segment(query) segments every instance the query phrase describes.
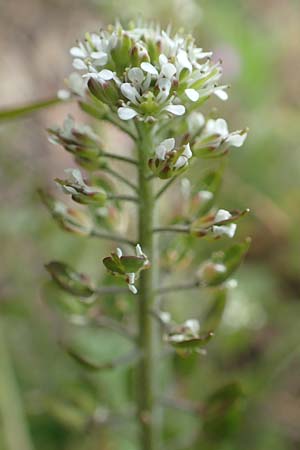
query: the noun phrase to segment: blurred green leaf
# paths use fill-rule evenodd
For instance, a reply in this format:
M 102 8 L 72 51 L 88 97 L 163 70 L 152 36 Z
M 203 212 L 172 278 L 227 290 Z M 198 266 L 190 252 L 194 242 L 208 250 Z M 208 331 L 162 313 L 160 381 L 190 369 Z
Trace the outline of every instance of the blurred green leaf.
M 86 275 L 75 271 L 68 265 L 57 261 L 49 262 L 45 267 L 52 277 L 52 278 L 61 288 L 70 293 L 77 296 L 82 297 L 90 297 L 94 292 L 90 278 Z

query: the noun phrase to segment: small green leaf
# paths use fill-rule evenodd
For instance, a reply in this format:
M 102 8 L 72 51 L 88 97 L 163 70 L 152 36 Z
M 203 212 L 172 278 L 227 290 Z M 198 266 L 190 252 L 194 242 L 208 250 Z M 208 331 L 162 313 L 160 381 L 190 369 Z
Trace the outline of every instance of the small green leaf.
M 82 297 L 90 297 L 94 292 L 90 279 L 85 275 L 74 271 L 71 267 L 66 264 L 54 261 L 44 266 L 50 274 L 55 282 L 64 290 L 74 295 Z
M 116 273 L 123 275 L 125 274 L 124 269 L 119 260 L 110 256 L 111 257 L 106 257 L 103 259 L 103 263 L 106 268 L 111 272 Z
M 146 260 L 142 257 L 134 256 L 122 256 L 120 259 L 125 272 L 126 273 L 135 273 L 140 269 L 142 268 Z

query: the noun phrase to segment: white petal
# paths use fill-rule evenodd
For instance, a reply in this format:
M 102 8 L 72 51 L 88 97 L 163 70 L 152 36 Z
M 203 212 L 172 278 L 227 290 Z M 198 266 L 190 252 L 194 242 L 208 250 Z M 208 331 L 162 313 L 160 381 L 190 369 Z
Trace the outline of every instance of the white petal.
M 158 73 L 158 72 L 156 68 L 151 64 L 147 62 L 143 62 L 141 65 L 141 68 L 146 72 L 151 74 L 152 75 L 156 75 L 157 77 Z
M 123 83 L 121 86 L 121 91 L 124 96 L 129 99 L 132 103 L 137 104 L 138 104 L 137 99 L 138 98 L 140 97 L 136 89 L 129 83 Z
M 129 120 L 133 118 L 138 114 L 134 109 L 126 107 L 120 107 L 118 110 L 118 115 L 121 120 Z
M 181 155 L 177 160 L 174 166 L 177 169 L 179 169 L 187 164 L 188 160 L 186 157 Z
M 176 73 L 176 68 L 173 64 L 169 63 L 162 65 L 162 71 L 161 69 L 162 74 L 166 76 L 166 78 L 171 79 Z
M 73 47 L 70 49 L 70 53 L 73 57 L 78 58 L 83 58 L 87 56 L 87 52 L 85 50 L 78 47 Z
M 198 92 L 194 89 L 187 89 L 186 88 L 185 93 L 190 100 L 194 102 L 198 101 L 198 100 L 200 96 Z
M 159 58 L 159 62 L 161 66 L 162 66 L 168 63 L 168 57 L 167 59 L 166 55 L 162 54 L 160 54 Z
M 221 118 L 220 118 L 215 121 L 215 127 L 214 132 L 218 133 L 220 136 L 224 137 L 228 135 L 228 128 L 227 124 L 225 120 Z
M 189 143 L 185 145 L 184 148 L 184 153 L 183 151 L 182 156 L 184 156 L 188 159 L 190 159 L 193 155 L 193 154 L 190 148 L 190 144 Z
M 170 92 L 171 86 L 171 82 L 170 80 L 165 78 L 161 78 L 158 82 L 158 85 L 160 92 L 164 94 L 164 99 L 167 98 Z
M 128 72 L 128 79 L 132 82 L 137 84 L 141 84 L 144 79 L 144 75 L 143 71 L 139 68 L 135 67 L 136 68 L 131 68 Z
M 167 152 L 172 151 L 174 149 L 175 145 L 175 139 L 173 138 L 169 138 L 162 141 L 160 145 L 163 145 L 165 148 Z
M 215 217 L 215 222 L 219 222 L 230 219 L 232 216 L 229 211 L 223 209 L 219 209 L 216 214 Z
M 222 100 L 225 101 L 228 99 L 228 95 L 227 92 L 226 92 L 222 89 L 216 89 L 215 91 L 214 89 L 214 94 Z
M 106 81 L 108 81 L 114 78 L 114 76 L 113 72 L 107 69 L 103 69 L 105 70 L 101 70 L 98 75 L 100 78 Z
M 181 68 L 187 68 L 191 73 L 192 69 L 192 65 L 188 58 L 187 53 L 183 50 L 179 50 L 177 56 L 177 60 Z
M 120 258 L 123 256 L 122 250 L 119 248 L 116 249 L 116 253 L 119 259 Z
M 128 287 L 130 291 L 134 294 L 137 294 L 138 291 L 136 287 L 132 284 L 128 284 Z
M 165 161 L 166 153 L 167 153 L 166 149 L 164 145 L 160 144 L 156 149 L 155 154 L 158 159 L 163 161 L 164 159 Z
M 215 226 L 217 225 L 213 226 L 213 233 L 217 236 L 226 235 L 230 238 L 233 238 L 235 234 L 237 226 L 235 223 L 233 223 L 229 225 Z
M 169 112 L 175 115 L 180 116 L 184 114 L 185 112 L 185 107 L 182 105 L 169 105 L 164 108 L 164 109 Z
M 226 138 L 227 143 L 233 146 L 238 147 L 242 146 L 247 136 L 247 133 L 245 133 L 241 134 L 237 132 L 238 133 L 233 133 L 229 135 L 227 139 Z
M 200 325 L 198 320 L 196 319 L 189 319 L 184 322 L 184 326 L 190 330 L 193 334 L 198 334 L 198 333 L 200 330 Z
M 78 58 L 77 58 L 73 60 L 73 67 L 78 70 L 83 70 L 87 69 L 87 65 L 82 60 Z

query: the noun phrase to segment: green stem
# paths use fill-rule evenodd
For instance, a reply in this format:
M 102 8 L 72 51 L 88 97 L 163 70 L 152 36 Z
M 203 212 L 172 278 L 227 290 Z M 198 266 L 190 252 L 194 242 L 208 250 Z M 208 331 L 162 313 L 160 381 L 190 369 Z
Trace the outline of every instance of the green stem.
M 105 152 L 100 156 L 104 157 L 114 159 L 119 161 L 128 163 L 134 165 L 138 165 L 138 161 L 129 157 L 127 157 L 115 154 L 113 153 Z
M 105 167 L 100 169 L 108 173 L 112 176 L 125 184 L 135 191 L 137 191 L 137 187 L 126 178 L 113 169 L 112 169 L 109 167 Z
M 122 243 L 127 244 L 131 246 L 135 246 L 136 244 L 136 242 L 131 240 L 124 237 L 113 234 L 105 233 L 107 232 L 103 232 L 100 230 L 94 229 L 90 232 L 90 236 L 93 237 L 97 237 L 97 238 L 109 240 Z
M 137 197 L 132 196 L 128 195 L 108 195 L 107 199 L 111 200 L 124 201 L 132 202 L 137 203 L 139 202 L 139 198 Z
M 139 191 L 140 195 L 139 212 L 139 242 L 152 265 L 150 269 L 141 272 L 139 288 L 138 315 L 138 344 L 143 356 L 138 365 L 138 418 L 140 426 L 141 436 L 141 450 L 152 450 L 157 449 L 156 434 L 156 424 L 154 406 L 154 365 L 153 361 L 154 357 L 154 326 L 152 318 L 149 312 L 154 302 L 154 291 L 156 279 L 157 263 L 155 259 L 156 250 L 154 244 L 153 230 L 154 214 L 154 208 L 155 202 L 152 182 L 147 179 L 148 171 L 148 158 L 153 146 L 150 126 L 144 124 L 139 126 L 139 139 L 138 143 L 139 159 Z

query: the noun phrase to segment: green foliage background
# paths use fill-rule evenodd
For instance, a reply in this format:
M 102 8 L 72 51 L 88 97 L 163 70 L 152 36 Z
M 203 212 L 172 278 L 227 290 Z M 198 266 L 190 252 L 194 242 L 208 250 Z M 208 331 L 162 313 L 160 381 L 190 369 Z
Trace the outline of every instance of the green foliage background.
M 250 207 L 252 213 L 239 223 L 239 237 L 252 236 L 253 243 L 246 261 L 238 273 L 239 287 L 232 292 L 219 333 L 210 346 L 208 355 L 199 363 L 191 359 L 181 362 L 174 360 L 175 376 L 169 377 L 170 366 L 161 371 L 162 384 L 167 393 L 202 401 L 225 382 L 240 381 L 244 399 L 222 419 L 204 424 L 205 443 L 198 448 L 225 450 L 295 450 L 300 447 L 300 362 L 299 316 L 300 312 L 299 249 L 299 231 L 300 213 L 299 98 L 300 5 L 298 1 L 259 0 L 189 1 L 129 1 L 13 0 L 0 5 L 1 107 L 49 97 L 59 88 L 72 67 L 68 49 L 87 30 L 93 30 L 118 18 L 125 20 L 140 16 L 183 27 L 196 35 L 198 43 L 205 49 L 212 49 L 224 60 L 225 81 L 232 84 L 229 103 L 217 105 L 220 116 L 227 117 L 231 130 L 249 126 L 250 133 L 244 147 L 231 152 L 230 163 L 226 170 L 219 204 L 228 209 Z M 62 151 L 49 145 L 44 131 L 47 126 L 61 122 L 68 111 L 68 104 L 41 111 L 30 118 L 8 122 L 0 125 L 0 196 L 1 200 L 0 221 L 1 258 L 0 291 L 0 448 L 6 450 L 77 450 L 136 450 L 128 405 L 130 370 L 125 369 L 97 374 L 88 373 L 69 358 L 58 344 L 60 334 L 69 332 L 54 306 L 69 308 L 70 299 L 60 299 L 56 291 L 45 301 L 44 286 L 48 279 L 43 264 L 54 259 L 63 260 L 98 277 L 103 271 L 100 258 L 112 248 L 106 244 L 76 238 L 58 230 L 40 203 L 36 191 L 39 186 L 52 183 L 54 177 L 63 175 L 63 169 L 74 164 Z M 165 414 L 166 434 L 170 448 L 190 448 L 179 443 L 198 424 L 203 427 L 202 419 L 169 408 Z M 126 349 L 126 342 L 100 330 L 92 330 L 79 341 L 98 357 L 106 359 Z M 204 300 L 197 292 L 187 296 L 180 293 L 166 303 L 176 317 L 201 316 Z M 100 417 L 108 407 L 124 416 L 122 423 L 112 419 L 112 429 L 85 421 L 97 408 Z M 112 151 L 116 146 L 128 149 L 129 143 L 109 127 L 103 131 Z M 207 250 L 199 240 L 199 262 Z M 106 308 L 113 308 L 112 299 L 104 300 Z M 80 118 L 82 114 L 75 108 L 71 113 Z

